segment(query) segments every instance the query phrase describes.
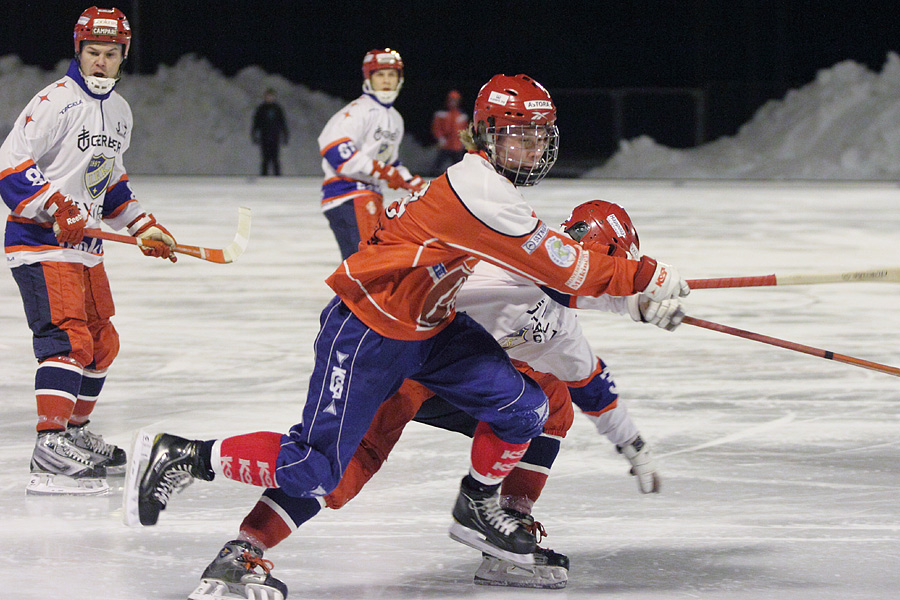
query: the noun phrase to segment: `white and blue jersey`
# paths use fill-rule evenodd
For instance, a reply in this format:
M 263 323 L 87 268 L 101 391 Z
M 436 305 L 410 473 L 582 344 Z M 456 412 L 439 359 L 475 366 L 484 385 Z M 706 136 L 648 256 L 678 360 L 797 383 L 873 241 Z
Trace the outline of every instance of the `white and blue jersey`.
M 413 177 L 399 162 L 399 149 L 404 133 L 404 122 L 399 112 L 392 106 L 383 105 L 370 95 L 363 94 L 331 117 L 318 137 L 318 141 L 324 174 L 322 189 L 322 210 L 326 211 L 365 193 L 383 194 L 383 183 L 371 174 L 374 159 L 398 167 L 405 180 Z
M 130 145 L 133 115 L 128 104 L 115 90 L 103 95 L 92 94 L 86 86 L 74 59 L 65 76 L 42 89 L 28 104 L 17 119 L 10 134 L 0 148 L 0 196 L 10 211 L 6 226 L 5 245 L 7 264 L 11 267 L 48 261 L 81 263 L 89 267 L 101 263 L 103 253 L 101 240 L 87 237 L 77 246 L 59 245 L 52 227 L 54 220 L 44 208 L 45 202 L 56 192 L 70 197 L 87 217 L 86 228 L 98 228 L 101 219 L 115 229 L 122 229 L 144 212 L 135 199 L 129 184 L 122 157 Z

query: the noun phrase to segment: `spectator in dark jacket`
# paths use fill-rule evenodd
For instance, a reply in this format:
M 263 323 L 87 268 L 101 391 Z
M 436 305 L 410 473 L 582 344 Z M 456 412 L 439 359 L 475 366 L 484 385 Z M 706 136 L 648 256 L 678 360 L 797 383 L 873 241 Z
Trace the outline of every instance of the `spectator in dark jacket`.
M 261 146 L 262 161 L 260 174 L 264 176 L 268 175 L 270 165 L 275 176 L 281 176 L 281 171 L 279 155 L 280 145 L 287 145 L 289 134 L 283 110 L 280 105 L 276 102 L 274 89 L 265 90 L 263 103 L 258 106 L 254 115 L 251 135 L 253 143 Z

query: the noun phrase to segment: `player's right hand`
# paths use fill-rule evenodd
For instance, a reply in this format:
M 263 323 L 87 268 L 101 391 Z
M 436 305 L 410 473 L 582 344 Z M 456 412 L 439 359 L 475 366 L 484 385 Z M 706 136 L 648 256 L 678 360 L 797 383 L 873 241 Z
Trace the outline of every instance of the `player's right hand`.
M 645 256 L 640 259 L 640 265 L 634 279 L 635 290 L 641 293 L 642 299 L 659 302 L 672 298 L 687 296 L 690 292 L 690 288 L 687 282 L 680 275 L 675 267 Z
M 384 180 L 390 189 L 408 189 L 408 184 L 401 174 L 396 168 L 381 161 L 373 160 L 373 166 L 370 174 L 378 179 Z
M 66 243 L 76 245 L 83 240 L 86 221 L 86 214 L 82 212 L 71 198 L 56 191 L 47 201 L 44 206 L 50 216 L 54 217 L 53 229 L 60 244 Z

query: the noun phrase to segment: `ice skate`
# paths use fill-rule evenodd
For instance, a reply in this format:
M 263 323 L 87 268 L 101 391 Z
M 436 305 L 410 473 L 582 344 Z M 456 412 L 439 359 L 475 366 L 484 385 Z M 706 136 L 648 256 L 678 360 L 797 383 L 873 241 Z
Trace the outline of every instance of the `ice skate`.
M 109 489 L 106 479 L 106 468 L 93 460 L 90 454 L 77 448 L 64 431 L 46 431 L 38 434 L 31 461 L 31 477 L 26 489 L 27 494 L 34 495 L 99 495 L 108 493 Z
M 126 454 L 124 450 L 112 444 L 104 442 L 103 437 L 88 430 L 86 426 L 90 420 L 81 425 L 68 425 L 67 434 L 74 443 L 76 447 L 89 453 L 94 461 L 98 463 L 103 463 L 107 470 L 107 475 L 124 475 L 126 464 Z
M 483 552 L 483 561 L 474 575 L 474 583 L 480 585 L 551 589 L 561 589 L 567 586 L 569 562 L 568 557 L 549 549 L 536 547 L 534 553 L 534 564 L 532 568 L 524 569 L 509 561 Z M 508 511 L 536 535 L 536 541 L 540 541 L 539 536 L 546 535 L 543 526 L 530 515 Z
M 515 564 L 522 567 L 530 568 L 534 563 L 535 536 L 521 522 L 500 507 L 498 494 L 479 491 L 468 488 L 464 480 L 452 514 L 454 519 L 450 527 L 449 532 L 451 538 L 464 544 Z
M 199 451 L 201 443 L 163 433 L 152 439 L 150 434 L 140 430 L 135 437 L 131 454 L 131 460 L 128 464 L 124 498 L 124 517 L 126 525 L 156 525 L 160 511 L 165 509 L 172 494 L 181 491 L 196 479 L 211 480 L 213 476 L 202 465 Z
M 288 595 L 287 587 L 283 582 L 271 576 L 272 563 L 262 558 L 263 552 L 258 548 L 245 541 L 235 540 L 227 543 L 202 574 L 200 585 L 188 596 L 189 600 L 241 599 L 248 600 L 284 600 Z

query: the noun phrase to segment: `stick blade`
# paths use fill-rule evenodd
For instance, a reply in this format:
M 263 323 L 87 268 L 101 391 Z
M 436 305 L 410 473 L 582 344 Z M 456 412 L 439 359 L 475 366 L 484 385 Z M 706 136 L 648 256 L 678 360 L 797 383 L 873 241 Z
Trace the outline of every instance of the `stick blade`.
M 247 207 L 239 207 L 238 211 L 239 215 L 238 226 L 234 239 L 231 244 L 222 250 L 221 262 L 225 263 L 231 263 L 244 253 L 249 243 L 251 224 L 251 209 Z

